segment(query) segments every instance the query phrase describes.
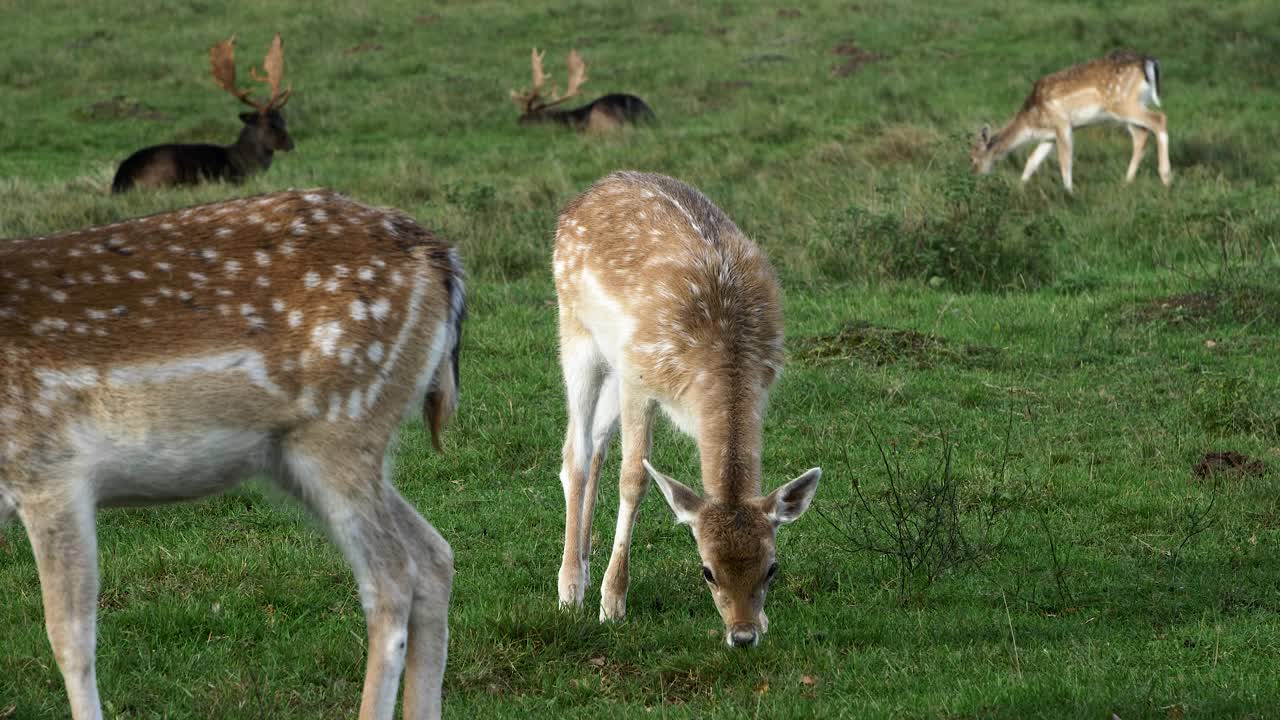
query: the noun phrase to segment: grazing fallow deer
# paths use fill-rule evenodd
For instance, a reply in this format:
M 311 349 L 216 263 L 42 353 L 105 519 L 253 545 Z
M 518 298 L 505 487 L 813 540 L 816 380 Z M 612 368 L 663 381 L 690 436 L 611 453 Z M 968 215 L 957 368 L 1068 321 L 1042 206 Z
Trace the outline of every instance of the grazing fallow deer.
M 364 206 L 327 190 L 281 193 L 206 205 L 61 235 L 0 242 L 0 518 L 16 514 L 26 527 L 40 578 L 47 631 L 76 720 L 101 718 L 95 671 L 98 578 L 94 513 L 98 507 L 195 499 L 229 489 L 250 476 L 266 475 L 317 514 L 353 569 L 367 622 L 368 656 L 360 714 L 364 720 L 391 718 L 403 671 L 405 718 L 438 718 L 447 643 L 447 611 L 453 572 L 451 548 L 391 484 L 393 436 L 405 411 L 420 409 L 435 441 L 456 406 L 458 348 L 464 309 L 462 270 L 456 252 L 401 212 Z
M 567 57 L 569 76 L 568 87 L 563 95 L 557 87 L 552 90 L 554 97 L 543 97 L 543 86 L 548 78 L 543 72 L 542 63 L 545 52 L 539 53 L 535 47 L 532 52 L 532 89 L 510 90 L 510 96 L 522 113 L 518 121 L 522 125 L 542 123 L 556 123 L 578 130 L 598 131 L 655 119 L 654 112 L 641 98 L 628 94 L 608 94 L 580 107 L 570 110 L 558 110 L 553 108 L 577 95 L 581 85 L 587 80 L 585 63 L 574 49 Z
M 1135 177 L 1149 133 L 1156 133 L 1159 175 L 1165 186 L 1171 182 L 1166 115 L 1147 109 L 1148 102 L 1159 106 L 1160 72 L 1158 61 L 1153 57 L 1127 52 L 1113 52 L 1107 56 L 1045 76 L 1038 80 L 1020 110 L 1004 128 L 991 135 L 988 126 L 982 128 L 971 152 L 971 158 L 975 172 L 985 175 L 1002 158 L 1017 147 L 1032 141 L 1039 143 L 1029 156 L 1020 180 L 1026 182 L 1034 174 L 1056 143 L 1062 179 L 1067 192 L 1072 192 L 1072 168 L 1073 128 L 1107 121 L 1124 124 L 1131 136 L 1133 149 L 1125 180 L 1130 183 Z
M 601 621 L 623 618 L 629 582 L 629 552 L 633 527 L 651 475 L 680 523 L 690 526 L 701 558 L 701 573 L 725 624 L 725 641 L 732 647 L 756 645 L 769 625 L 764 610 L 766 592 L 777 570 L 775 543 L 777 528 L 802 516 L 815 495 L 821 471 L 815 467 L 766 495 L 761 494 L 762 425 L 768 391 L 783 366 L 782 297 L 774 272 L 760 250 L 704 195 L 680 181 L 654 174 L 619 172 L 602 179 L 563 209 L 557 225 L 553 269 L 558 297 L 561 362 L 567 391 L 568 415 L 561 474 L 566 503 L 565 547 L 557 584 L 561 605 L 581 607 L 588 584 L 591 528 L 599 475 L 613 431 L 621 424 L 620 506 L 611 558 L 602 584 Z M 705 497 L 652 468 L 647 462 L 655 407 L 659 407 L 698 444 Z
M 121 164 L 113 180 L 112 191 L 118 194 L 137 186 L 158 188 L 197 184 L 212 180 L 221 180 L 239 184 L 249 176 L 270 168 L 275 151 L 289 152 L 294 146 L 281 111 L 292 89 L 280 90 L 283 68 L 283 45 L 281 36 L 277 32 L 264 60 L 265 78 L 251 68 L 251 77 L 270 86 L 270 95 L 265 102 L 251 100 L 248 90 L 236 86 L 234 54 L 234 36 L 213 46 L 209 51 L 212 74 L 218 86 L 256 110 L 239 115 L 244 125 L 236 142 L 228 146 L 201 144 L 170 144 L 154 146 L 137 151 Z

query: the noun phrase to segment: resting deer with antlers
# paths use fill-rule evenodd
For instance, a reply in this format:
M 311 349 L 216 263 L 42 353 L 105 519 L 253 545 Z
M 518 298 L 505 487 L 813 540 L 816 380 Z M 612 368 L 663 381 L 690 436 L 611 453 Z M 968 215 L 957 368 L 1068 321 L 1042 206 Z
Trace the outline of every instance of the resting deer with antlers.
M 574 49 L 567 57 L 569 76 L 567 90 L 562 94 L 554 87 L 550 98 L 543 95 L 543 87 L 548 79 L 541 64 L 546 51 L 539 53 L 535 47 L 532 52 L 532 89 L 510 90 L 511 97 L 522 113 L 518 121 L 522 125 L 541 123 L 556 123 L 579 130 L 599 131 L 656 119 L 652 110 L 641 98 L 628 94 L 608 94 L 573 110 L 559 110 L 554 108 L 577 95 L 582 84 L 587 80 L 585 63 Z
M 112 190 L 116 193 L 126 192 L 136 186 L 158 188 L 198 184 L 205 181 L 218 180 L 239 184 L 249 176 L 269 169 L 276 151 L 287 152 L 295 147 L 281 112 L 291 93 L 291 89 L 280 90 L 283 71 L 283 41 L 277 32 L 264 60 L 265 78 L 251 68 L 252 79 L 268 84 L 271 94 L 262 102 L 251 99 L 249 90 L 239 88 L 236 83 L 234 55 L 235 36 L 210 47 L 209 56 L 214 81 L 224 90 L 255 110 L 239 116 L 244 125 L 236 142 L 228 146 L 201 144 L 170 144 L 154 146 L 137 151 L 121 164 L 113 181 Z
M 1128 183 L 1134 179 L 1150 133 L 1156 134 L 1159 176 L 1166 186 L 1171 183 L 1166 115 L 1147 109 L 1148 102 L 1159 106 L 1160 66 L 1154 57 L 1127 52 L 1114 52 L 1102 58 L 1071 67 L 1038 80 L 1020 110 L 1005 127 L 993 134 L 984 125 L 970 154 L 975 172 L 986 174 L 1007 154 L 1021 145 L 1034 141 L 1038 143 L 1027 161 L 1020 180 L 1027 182 L 1056 145 L 1063 183 L 1068 192 L 1072 191 L 1073 128 L 1103 122 L 1123 123 L 1131 136 L 1133 150 L 1125 179 Z
M 581 607 L 588 582 L 591 528 L 599 475 L 612 434 L 621 425 L 620 504 L 612 552 L 601 590 L 600 620 L 619 620 L 625 615 L 632 530 L 651 475 L 677 520 L 691 528 L 701 560 L 701 573 L 725 625 L 725 641 L 732 647 L 756 645 L 768 627 L 764 597 L 778 569 L 775 540 L 778 528 L 801 517 L 813 499 L 822 472 L 816 467 L 763 496 L 761 486 L 762 424 L 768 390 L 781 372 L 783 361 L 782 297 L 774 272 L 761 252 L 720 209 L 694 188 L 665 176 L 623 171 L 604 178 L 564 208 L 557 224 L 553 267 L 558 299 L 561 361 L 569 404 L 561 476 L 566 504 L 565 547 L 557 584 L 562 605 Z M 647 461 L 655 410 L 659 407 L 698 444 L 705 497 L 654 469 Z
M 455 251 L 399 211 L 367 207 L 327 190 L 282 193 L 206 205 L 61 235 L 0 242 L 0 511 L 0 522 L 16 513 L 26 527 L 40 578 L 47 631 L 76 720 L 102 718 L 95 673 L 97 570 L 94 512 L 98 507 L 189 500 L 225 491 L 250 476 L 266 475 L 316 513 L 354 570 L 367 622 L 368 656 L 360 715 L 364 720 L 391 718 L 403 671 L 405 718 L 438 718 L 447 643 L 447 612 L 453 569 L 451 547 L 392 486 L 390 474 L 395 430 L 406 410 L 420 410 L 438 448 L 442 426 L 457 406 L 459 341 L 464 313 L 462 269 Z

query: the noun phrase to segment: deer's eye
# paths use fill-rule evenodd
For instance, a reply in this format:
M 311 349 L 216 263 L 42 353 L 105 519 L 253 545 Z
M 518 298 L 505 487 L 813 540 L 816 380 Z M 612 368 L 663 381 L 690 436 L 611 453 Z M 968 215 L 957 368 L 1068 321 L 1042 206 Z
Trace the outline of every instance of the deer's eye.
M 704 578 L 707 583 L 714 585 L 715 581 L 714 576 L 710 568 L 704 565 L 702 568 L 702 573 Z
M 770 565 L 770 566 L 767 572 L 766 581 L 772 581 L 776 575 L 778 571 L 778 564 L 775 562 Z

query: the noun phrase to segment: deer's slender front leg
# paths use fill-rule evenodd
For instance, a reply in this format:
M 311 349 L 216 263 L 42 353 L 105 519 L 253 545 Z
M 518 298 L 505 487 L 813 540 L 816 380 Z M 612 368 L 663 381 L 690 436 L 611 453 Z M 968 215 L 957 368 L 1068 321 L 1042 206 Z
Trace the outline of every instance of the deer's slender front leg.
M 99 720 L 102 716 L 95 672 L 96 632 L 96 607 L 99 580 L 96 553 L 94 502 L 92 497 L 67 497 L 56 490 L 44 499 L 26 498 L 19 513 L 27 530 L 39 572 L 47 632 L 57 664 L 63 676 L 74 720 Z
M 1065 189 L 1069 193 L 1073 192 L 1072 179 L 1072 129 L 1069 125 L 1056 129 L 1058 157 L 1061 174 Z
M 1039 144 L 1030 155 L 1021 178 L 1022 182 L 1027 182 L 1038 169 L 1048 155 L 1053 146 L 1053 142 L 1046 141 Z
M 1133 149 L 1131 160 L 1126 173 L 1125 182 L 1131 182 L 1134 180 L 1144 152 L 1149 133 L 1146 129 L 1136 125 L 1128 124 L 1126 128 L 1131 136 Z
M 624 384 L 620 394 L 620 407 L 622 434 L 622 453 L 619 492 L 619 509 L 610 561 L 601 586 L 600 621 L 623 619 L 626 611 L 626 598 L 629 586 L 629 551 L 635 521 L 649 486 L 649 479 L 642 464 L 651 447 L 651 427 L 655 404 L 637 389 L 628 389 Z

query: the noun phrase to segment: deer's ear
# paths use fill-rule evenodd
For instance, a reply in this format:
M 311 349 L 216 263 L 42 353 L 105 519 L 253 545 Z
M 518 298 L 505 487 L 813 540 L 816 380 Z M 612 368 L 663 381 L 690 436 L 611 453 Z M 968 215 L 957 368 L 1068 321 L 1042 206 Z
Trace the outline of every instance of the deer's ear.
M 646 459 L 642 462 L 646 470 L 656 483 L 664 498 L 676 517 L 678 524 L 692 525 L 705 502 L 696 492 L 679 482 L 661 473 L 652 467 Z
M 815 495 L 821 475 L 821 468 L 812 468 L 801 475 L 776 489 L 765 498 L 762 504 L 762 510 L 775 526 L 790 523 L 796 520 L 808 509 Z
M 983 144 L 989 144 L 990 140 L 990 129 L 988 125 L 983 125 L 979 132 L 979 136 Z
M 239 113 L 239 117 L 244 124 L 249 125 L 253 125 L 257 123 L 261 114 L 254 112 Z

